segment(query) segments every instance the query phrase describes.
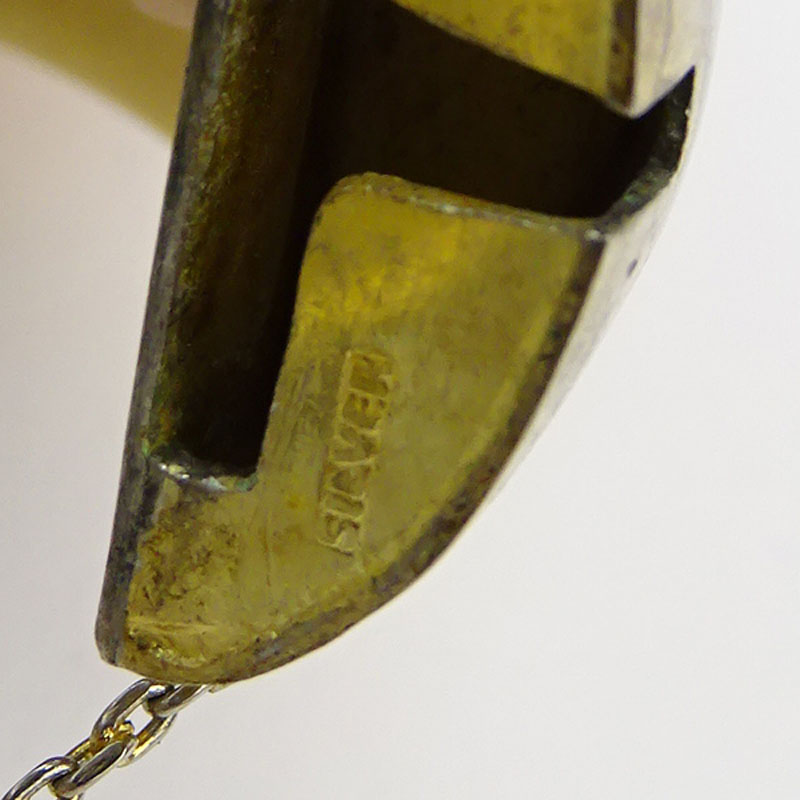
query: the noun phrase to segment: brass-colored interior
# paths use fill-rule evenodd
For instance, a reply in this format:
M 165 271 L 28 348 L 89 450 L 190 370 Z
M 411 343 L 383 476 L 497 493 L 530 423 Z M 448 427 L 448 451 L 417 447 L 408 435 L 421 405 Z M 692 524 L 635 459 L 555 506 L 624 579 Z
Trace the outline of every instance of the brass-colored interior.
M 287 70 L 280 76 L 286 97 L 298 97 L 295 108 L 279 106 L 281 115 L 293 112 L 300 121 L 293 130 L 306 132 L 302 145 L 277 126 L 238 137 L 240 171 L 249 171 L 248 188 L 233 205 L 217 208 L 220 268 L 199 267 L 192 277 L 192 289 L 173 312 L 176 320 L 151 418 L 151 438 L 159 461 L 199 478 L 224 474 L 248 477 L 256 468 L 289 332 L 299 270 L 312 222 L 323 198 L 341 178 L 371 172 L 402 177 L 413 182 L 504 205 L 561 217 L 597 217 L 610 210 L 646 163 L 664 122 L 663 103 L 640 119 L 631 120 L 612 111 L 590 95 L 444 31 L 386 0 L 331 0 L 325 20 L 315 84 Z M 268 211 L 271 184 L 258 185 L 260 172 L 268 182 L 276 173 L 258 169 L 261 152 L 282 157 L 281 181 L 296 184 L 292 213 L 263 213 L 258 231 L 244 234 L 239 221 L 259 201 Z M 230 268 L 231 254 L 248 247 L 251 235 L 263 239 L 267 231 L 270 247 L 251 258 L 236 256 L 236 268 Z M 302 97 L 311 90 L 308 108 Z

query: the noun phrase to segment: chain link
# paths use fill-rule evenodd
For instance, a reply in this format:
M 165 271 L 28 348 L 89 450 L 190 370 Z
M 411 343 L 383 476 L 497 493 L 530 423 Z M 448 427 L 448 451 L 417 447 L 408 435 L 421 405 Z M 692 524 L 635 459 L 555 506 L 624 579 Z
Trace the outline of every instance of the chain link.
M 211 687 L 191 685 L 167 685 L 140 679 L 128 688 L 107 707 L 98 718 L 89 736 L 65 755 L 44 761 L 29 772 L 3 796 L 1 800 L 27 800 L 47 787 L 60 800 L 80 799 L 85 791 L 104 777 L 114 768 L 128 766 L 143 756 L 159 743 L 179 713 Z M 141 707 L 151 719 L 138 732 L 128 717 Z

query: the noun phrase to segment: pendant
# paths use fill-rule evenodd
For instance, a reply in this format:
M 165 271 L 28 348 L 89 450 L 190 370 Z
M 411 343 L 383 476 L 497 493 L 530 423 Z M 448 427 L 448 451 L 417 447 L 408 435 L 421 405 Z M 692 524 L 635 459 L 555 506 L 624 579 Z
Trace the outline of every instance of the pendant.
M 145 678 L 104 712 L 88 741 L 63 759 L 52 760 L 5 797 L 16 800 L 50 784 L 61 797 L 77 796 L 113 763 L 130 763 L 203 685 L 225 685 L 275 669 L 330 641 L 404 590 L 441 555 L 551 418 L 649 251 L 673 196 L 703 92 L 713 17 L 711 2 L 695 0 L 572 0 L 554 5 L 536 0 L 201 0 L 197 11 L 136 376 L 117 509 L 96 632 L 102 657 Z M 143 705 L 153 716 L 151 735 L 126 728 L 131 710 Z
M 105 659 L 158 681 L 226 684 L 273 669 L 332 639 L 403 590 L 440 555 L 481 503 L 517 452 L 536 437 L 570 384 L 648 249 L 668 205 L 702 85 L 707 14 L 702 3 L 671 4 L 673 24 L 637 3 L 568 3 L 554 16 L 542 3 L 454 3 L 445 0 L 200 3 L 159 240 L 134 395 L 114 535 L 96 632 Z

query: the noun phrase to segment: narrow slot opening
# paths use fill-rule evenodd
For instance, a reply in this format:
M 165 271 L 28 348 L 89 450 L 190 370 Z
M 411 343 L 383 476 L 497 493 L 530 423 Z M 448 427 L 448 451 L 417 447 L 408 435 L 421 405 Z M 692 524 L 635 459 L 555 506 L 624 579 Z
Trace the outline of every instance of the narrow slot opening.
M 191 325 L 178 326 L 174 358 L 178 361 L 191 389 L 156 408 L 170 406 L 170 435 L 160 459 L 190 466 L 199 475 L 217 474 L 250 475 L 257 464 L 291 322 L 298 274 L 314 215 L 325 195 L 342 177 L 375 172 L 527 210 L 568 217 L 594 217 L 604 214 L 619 200 L 656 151 L 674 114 L 667 107 L 669 99 L 635 121 L 614 113 L 587 94 L 438 29 L 387 0 L 330 0 L 316 84 L 296 180 L 296 190 L 280 248 L 252 261 L 238 267 L 241 290 L 227 295 L 226 306 L 209 321 L 195 314 Z M 195 296 L 208 298 L 218 289 L 220 275 L 209 273 Z M 202 342 L 224 341 L 211 357 L 197 341 L 198 318 L 203 326 Z M 235 319 L 239 333 L 232 338 L 224 326 Z M 268 298 L 269 308 L 255 307 L 250 298 Z M 685 107 L 690 93 L 684 87 L 682 98 Z

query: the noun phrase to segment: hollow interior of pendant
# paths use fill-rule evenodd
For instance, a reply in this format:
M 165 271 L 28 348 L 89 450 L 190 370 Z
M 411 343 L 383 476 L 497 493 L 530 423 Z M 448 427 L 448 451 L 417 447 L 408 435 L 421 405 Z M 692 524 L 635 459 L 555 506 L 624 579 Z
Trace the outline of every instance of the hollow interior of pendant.
M 197 297 L 212 298 L 224 279 L 224 300 L 211 318 L 200 304 L 184 303 L 176 326 L 171 368 L 179 373 L 174 385 L 188 386 L 172 397 L 168 383 L 155 403 L 156 414 L 166 411 L 170 418 L 170 434 L 160 459 L 192 461 L 198 474 L 222 470 L 229 474 L 250 475 L 256 468 L 290 328 L 298 276 L 313 219 L 325 195 L 341 178 L 372 171 L 503 205 L 563 217 L 596 217 L 605 214 L 647 167 L 664 138 L 673 136 L 669 97 L 642 118 L 632 120 L 615 113 L 588 94 L 450 34 L 386 0 L 330 0 L 306 132 L 295 168 L 295 192 L 280 248 L 246 262 L 221 277 L 219 271 L 200 272 Z M 682 105 L 687 107 L 692 89 L 682 86 Z M 271 297 L 268 303 L 251 302 L 262 295 Z

